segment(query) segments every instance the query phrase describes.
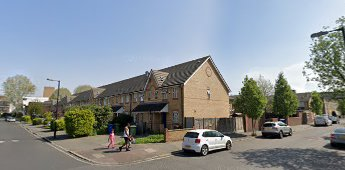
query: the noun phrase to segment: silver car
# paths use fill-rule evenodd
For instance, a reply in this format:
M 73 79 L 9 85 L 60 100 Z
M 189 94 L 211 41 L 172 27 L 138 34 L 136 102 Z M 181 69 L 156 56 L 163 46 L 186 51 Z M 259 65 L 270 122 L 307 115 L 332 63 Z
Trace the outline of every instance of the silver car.
M 345 128 L 338 128 L 333 131 L 335 132 L 332 132 L 330 138 L 330 143 L 332 147 L 333 145 L 333 147 L 337 145 L 338 144 L 345 144 Z
M 276 122 L 265 122 L 262 127 L 262 135 L 263 137 L 272 136 L 278 136 L 279 138 L 283 138 L 285 134 L 286 135 L 292 136 L 292 128 L 286 124 L 280 121 Z
M 316 126 L 320 126 L 320 125 L 324 126 L 328 126 L 332 125 L 332 119 L 331 121 L 327 115 L 323 116 L 316 116 L 314 120 L 314 125 Z

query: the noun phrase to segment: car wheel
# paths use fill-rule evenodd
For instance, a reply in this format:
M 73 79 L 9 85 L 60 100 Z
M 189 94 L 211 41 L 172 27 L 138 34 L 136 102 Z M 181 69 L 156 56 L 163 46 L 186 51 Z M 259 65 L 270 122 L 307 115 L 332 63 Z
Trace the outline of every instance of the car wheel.
M 262 134 L 262 137 L 266 138 L 267 136 L 267 134 Z
M 281 130 L 279 133 L 279 137 L 281 140 L 284 136 L 283 132 Z
M 289 134 L 289 136 L 292 136 L 293 131 L 291 130 L 293 129 L 290 129 Z
M 336 147 L 336 143 L 331 142 L 330 144 L 332 147 Z
M 231 143 L 230 141 L 227 141 L 226 145 L 226 149 L 229 150 L 231 150 L 231 146 L 232 148 Z
M 201 149 L 200 155 L 201 154 L 202 156 L 206 156 L 208 153 L 208 149 L 207 145 L 203 145 Z

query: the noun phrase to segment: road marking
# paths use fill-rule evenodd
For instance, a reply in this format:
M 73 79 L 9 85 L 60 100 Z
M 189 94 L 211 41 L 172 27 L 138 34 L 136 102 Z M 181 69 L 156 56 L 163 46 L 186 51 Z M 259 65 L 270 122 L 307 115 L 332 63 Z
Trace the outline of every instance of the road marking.
M 13 142 L 18 142 L 20 140 L 10 140 Z
M 4 141 L 0 141 L 0 144 L 6 142 Z
M 157 151 L 151 148 L 149 148 L 144 150 L 148 153 L 153 153 Z

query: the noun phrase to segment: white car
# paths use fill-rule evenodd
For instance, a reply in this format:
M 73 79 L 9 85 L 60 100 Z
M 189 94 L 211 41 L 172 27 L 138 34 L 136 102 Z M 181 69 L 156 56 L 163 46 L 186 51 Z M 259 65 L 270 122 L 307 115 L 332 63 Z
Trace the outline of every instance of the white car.
M 262 136 L 265 137 L 272 135 L 273 136 L 277 136 L 281 139 L 286 135 L 292 136 L 292 134 L 293 132 L 291 127 L 284 123 L 280 121 L 276 122 L 265 122 L 262 127 Z
M 6 120 L 8 122 L 15 122 L 17 120 L 13 117 L 7 117 Z
M 323 125 L 324 126 L 328 126 L 332 125 L 332 119 L 331 121 L 327 115 L 325 116 L 316 116 L 314 120 L 314 125 L 317 126 Z
M 230 150 L 232 146 L 232 141 L 230 137 L 226 136 L 219 132 L 215 130 L 203 129 L 199 129 L 197 130 L 192 130 L 186 133 L 182 144 L 182 150 L 185 152 L 189 151 L 193 151 L 197 153 L 199 153 L 204 156 L 208 154 L 209 151 L 220 149 L 225 149 Z

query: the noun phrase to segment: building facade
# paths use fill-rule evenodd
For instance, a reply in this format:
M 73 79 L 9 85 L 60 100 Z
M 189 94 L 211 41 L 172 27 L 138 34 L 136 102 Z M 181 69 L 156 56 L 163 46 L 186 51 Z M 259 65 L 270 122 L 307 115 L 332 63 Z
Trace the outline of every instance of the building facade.
M 201 58 L 159 70 L 151 70 L 142 75 L 96 88 L 74 95 L 75 96 L 67 105 L 71 106 L 78 105 L 85 105 L 94 104 L 104 106 L 111 106 L 115 114 L 129 114 L 133 116 L 134 120 L 138 127 L 139 131 L 162 132 L 165 128 L 172 129 L 188 127 L 193 127 L 186 120 L 192 118 L 227 118 L 230 116 L 229 103 L 229 95 L 230 89 L 210 56 Z

